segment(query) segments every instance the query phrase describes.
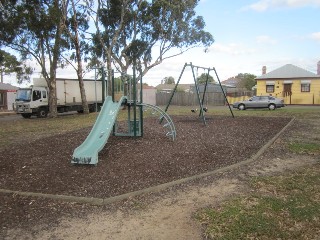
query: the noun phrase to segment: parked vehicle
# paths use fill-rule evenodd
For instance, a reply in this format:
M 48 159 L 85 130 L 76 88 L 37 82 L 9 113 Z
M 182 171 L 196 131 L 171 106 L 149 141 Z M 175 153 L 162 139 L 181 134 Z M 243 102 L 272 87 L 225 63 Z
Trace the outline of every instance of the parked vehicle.
M 37 78 L 33 80 L 34 85 L 28 88 L 21 88 L 17 91 L 15 103 L 15 109 L 16 113 L 21 114 L 25 118 L 30 118 L 33 114 L 40 118 L 45 118 L 49 112 L 48 97 L 49 93 L 46 81 L 42 78 Z M 83 111 L 81 96 L 80 91 L 79 83 L 78 79 L 56 79 L 57 103 L 57 111 L 60 113 L 71 111 L 76 111 L 80 112 Z M 100 108 L 102 104 L 102 87 L 101 81 L 88 80 L 84 80 L 84 86 L 86 94 L 86 98 L 89 106 L 89 111 L 93 112 L 96 108 Z
M 284 100 L 279 98 L 276 98 L 272 96 L 254 96 L 246 100 L 233 103 L 233 108 L 236 108 L 240 110 L 250 109 L 257 108 L 267 108 L 270 110 L 275 110 L 276 108 L 280 108 L 285 106 L 284 104 Z

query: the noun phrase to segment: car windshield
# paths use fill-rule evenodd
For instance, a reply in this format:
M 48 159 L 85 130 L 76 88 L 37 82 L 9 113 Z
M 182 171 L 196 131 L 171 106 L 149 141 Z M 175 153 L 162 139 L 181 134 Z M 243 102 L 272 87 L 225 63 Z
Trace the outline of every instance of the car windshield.
M 16 100 L 19 101 L 30 101 L 31 99 L 31 89 L 19 89 L 17 92 L 16 96 Z

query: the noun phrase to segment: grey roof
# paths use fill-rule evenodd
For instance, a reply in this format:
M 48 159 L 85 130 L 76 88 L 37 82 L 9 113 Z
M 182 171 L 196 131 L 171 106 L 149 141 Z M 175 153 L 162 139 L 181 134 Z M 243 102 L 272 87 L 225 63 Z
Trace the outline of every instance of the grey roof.
M 156 89 L 159 90 L 173 90 L 176 84 L 160 84 L 156 86 Z M 187 90 L 190 89 L 190 85 L 193 85 L 191 84 L 179 84 L 178 87 L 179 88 L 183 90 Z
M 226 79 L 228 80 L 221 81 L 221 84 L 231 86 L 237 86 L 237 85 L 240 81 L 240 79 L 235 77 L 231 77 L 231 78 Z
M 262 79 L 282 79 L 301 78 L 320 78 L 320 76 L 315 74 L 311 72 L 291 64 L 287 64 L 283 66 L 268 73 L 262 75 L 256 78 L 257 80 Z
M 0 90 L 18 90 L 19 88 L 6 83 L 0 83 Z

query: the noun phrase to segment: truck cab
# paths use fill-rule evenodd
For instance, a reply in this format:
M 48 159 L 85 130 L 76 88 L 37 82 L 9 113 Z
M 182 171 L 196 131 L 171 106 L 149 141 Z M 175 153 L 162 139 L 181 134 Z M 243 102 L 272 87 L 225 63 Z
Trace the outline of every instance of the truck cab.
M 46 87 L 34 87 L 30 88 L 22 88 L 18 90 L 17 91 L 15 105 L 15 109 L 17 113 L 22 115 L 25 118 L 29 118 L 33 115 L 35 115 L 41 118 L 43 118 L 47 116 L 48 112 L 48 92 Z

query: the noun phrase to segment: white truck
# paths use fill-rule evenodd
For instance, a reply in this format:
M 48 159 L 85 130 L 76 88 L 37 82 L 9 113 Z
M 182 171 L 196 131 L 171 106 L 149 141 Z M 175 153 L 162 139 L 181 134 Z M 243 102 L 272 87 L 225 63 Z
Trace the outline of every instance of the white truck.
M 26 88 L 21 88 L 17 91 L 15 103 L 15 110 L 17 114 L 21 114 L 25 118 L 29 118 L 34 115 L 40 118 L 45 118 L 49 112 L 48 97 L 49 93 L 46 81 L 42 78 L 34 78 L 32 87 Z M 82 112 L 83 110 L 80 91 L 79 83 L 78 79 L 67 79 L 57 78 L 56 81 L 57 103 L 57 111 L 60 113 L 71 111 L 75 111 Z M 102 84 L 101 80 L 92 80 L 84 79 L 84 86 L 90 113 L 96 109 L 100 109 L 102 102 Z

